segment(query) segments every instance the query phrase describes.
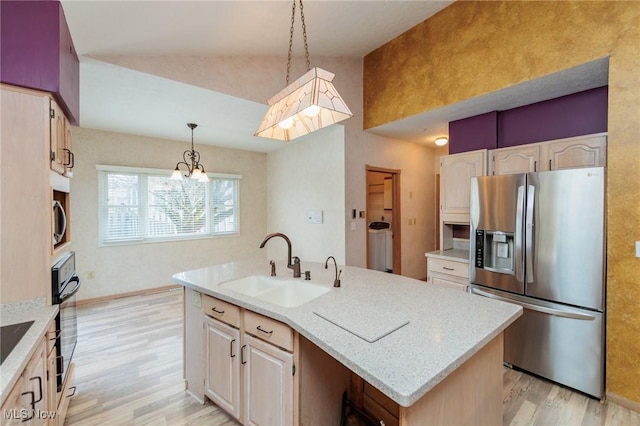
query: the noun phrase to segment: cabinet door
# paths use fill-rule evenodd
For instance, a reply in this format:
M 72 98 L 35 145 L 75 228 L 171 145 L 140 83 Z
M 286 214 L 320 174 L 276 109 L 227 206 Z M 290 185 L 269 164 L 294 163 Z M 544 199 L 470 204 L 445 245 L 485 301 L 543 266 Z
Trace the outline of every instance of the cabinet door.
M 245 400 L 244 425 L 293 425 L 293 355 L 276 347 L 252 337 L 244 333 L 243 360 L 245 371 Z
M 240 419 L 240 365 L 238 353 L 240 345 L 240 334 L 239 330 L 217 320 L 206 317 L 206 352 L 205 383 L 206 395 L 215 403 L 237 419 Z
M 545 166 L 540 164 L 541 146 L 537 145 L 522 146 L 492 150 L 491 153 L 491 174 L 496 175 L 533 172 L 543 170 L 540 166 Z
M 47 388 L 47 357 L 45 340 L 43 338 L 24 371 L 22 375 L 22 405 L 26 409 L 30 418 L 26 423 L 30 425 L 48 425 L 48 419 L 46 414 L 49 406 Z
M 22 381 L 19 379 L 10 392 L 0 408 L 0 414 L 2 417 L 2 426 L 13 426 L 22 425 L 23 406 L 22 401 Z
M 65 171 L 65 136 L 66 138 L 65 123 L 66 119 L 62 110 L 55 101 L 51 100 L 50 102 L 51 126 L 50 133 L 51 169 L 63 175 Z
M 441 176 L 440 180 L 441 188 L 441 220 L 445 222 L 469 223 L 469 213 L 470 181 L 471 177 L 485 175 L 486 171 L 486 166 L 487 150 L 479 150 L 470 152 L 445 156 L 441 157 Z
M 64 121 L 64 134 L 63 155 L 64 175 L 68 177 L 72 177 L 73 173 L 72 169 L 73 169 L 75 161 L 74 156 L 72 149 L 71 125 L 68 119 L 65 116 Z
M 606 166 L 606 135 L 596 135 L 594 136 L 572 138 L 565 140 L 554 141 L 547 144 L 549 169 L 556 170 L 585 167 L 602 167 Z

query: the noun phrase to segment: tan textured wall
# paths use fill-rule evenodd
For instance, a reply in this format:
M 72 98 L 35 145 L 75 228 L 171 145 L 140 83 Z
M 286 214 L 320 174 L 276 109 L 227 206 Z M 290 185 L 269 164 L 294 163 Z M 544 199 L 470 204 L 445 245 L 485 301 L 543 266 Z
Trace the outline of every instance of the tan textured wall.
M 484 94 L 600 58 L 609 56 L 608 173 L 607 196 L 608 239 L 607 272 L 608 299 L 607 306 L 607 391 L 640 403 L 640 264 L 640 259 L 634 257 L 634 241 L 640 240 L 640 92 L 640 2 L 465 2 L 456 3 L 366 56 L 364 62 L 364 127 L 369 128 Z
M 266 234 L 267 222 L 264 212 L 266 205 L 267 155 L 261 153 L 214 147 L 209 145 L 196 145 L 209 172 L 230 173 L 243 175 L 240 185 L 240 235 L 234 236 L 179 241 L 98 247 L 98 188 L 96 164 L 167 169 L 172 169 L 188 144 L 183 142 L 75 127 L 72 131 L 76 164 L 71 185 L 72 250 L 76 250 L 76 264 L 78 273 L 84 280 L 78 295 L 78 299 L 87 299 L 123 293 L 172 284 L 172 275 L 179 272 L 244 258 L 266 259 L 266 254 L 257 247 Z M 90 279 L 89 271 L 95 272 Z

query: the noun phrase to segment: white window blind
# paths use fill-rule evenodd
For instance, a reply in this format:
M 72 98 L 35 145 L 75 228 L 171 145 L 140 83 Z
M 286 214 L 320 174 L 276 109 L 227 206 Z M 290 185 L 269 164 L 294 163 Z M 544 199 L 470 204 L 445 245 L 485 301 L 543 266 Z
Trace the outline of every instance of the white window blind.
M 146 242 L 209 237 L 219 235 L 239 234 L 239 175 L 207 174 L 211 177 L 209 182 L 201 182 L 193 179 L 171 180 L 169 172 L 150 169 L 140 169 L 111 166 L 98 166 L 100 202 L 100 245 Z

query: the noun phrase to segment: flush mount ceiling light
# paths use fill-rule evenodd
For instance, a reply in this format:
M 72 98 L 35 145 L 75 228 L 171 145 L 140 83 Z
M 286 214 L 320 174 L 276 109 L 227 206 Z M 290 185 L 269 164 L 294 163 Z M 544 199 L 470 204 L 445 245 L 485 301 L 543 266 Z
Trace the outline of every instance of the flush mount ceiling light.
M 435 144 L 438 146 L 443 146 L 447 144 L 448 142 L 448 138 L 444 137 L 439 137 L 435 139 Z
M 180 166 L 183 165 L 188 169 L 185 172 L 184 177 L 195 179 L 202 182 L 208 182 L 209 179 L 202 164 L 200 164 L 200 153 L 194 150 L 193 133 L 194 129 L 198 126 L 194 123 L 187 123 L 187 125 L 191 130 L 191 150 L 185 150 L 183 154 L 183 161 L 178 162 L 171 176 L 171 179 L 178 180 L 182 180 L 183 176 Z
M 299 0 L 303 36 L 307 68 L 307 72 L 291 84 L 289 82 L 296 4 L 297 0 L 293 0 L 286 80 L 286 87 L 268 100 L 269 108 L 254 136 L 288 141 L 336 123 L 348 118 L 353 115 L 337 91 L 332 83 L 334 74 L 318 67 L 311 69 L 310 64 L 302 0 Z

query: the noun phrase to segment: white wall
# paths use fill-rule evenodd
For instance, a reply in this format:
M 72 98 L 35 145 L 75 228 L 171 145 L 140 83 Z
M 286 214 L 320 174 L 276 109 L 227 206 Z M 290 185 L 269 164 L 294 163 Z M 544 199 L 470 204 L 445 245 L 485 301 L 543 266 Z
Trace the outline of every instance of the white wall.
M 293 254 L 305 261 L 323 262 L 330 255 L 334 256 L 339 264 L 344 264 L 345 260 L 344 175 L 344 130 L 342 125 L 335 125 L 312 134 L 305 138 L 294 140 L 279 150 L 269 153 L 267 157 L 268 182 L 267 199 L 268 232 L 283 232 L 290 238 L 293 248 Z M 284 259 L 286 255 L 286 244 L 281 239 L 268 241 L 268 258 L 275 259 Z M 306 221 L 307 210 L 323 210 L 323 224 L 311 224 Z
M 209 172 L 243 174 L 240 185 L 241 231 L 239 236 L 221 237 L 196 240 L 103 247 L 98 247 L 98 189 L 96 164 L 131 166 L 167 169 L 168 175 L 188 145 L 183 142 L 136 136 L 74 127 L 72 133 L 76 163 L 71 181 L 71 229 L 72 249 L 76 251 L 77 272 L 84 281 L 77 298 L 84 299 L 129 292 L 172 284 L 171 277 L 174 273 L 243 258 L 265 258 L 266 254 L 257 247 L 266 233 L 267 226 L 266 213 L 266 154 L 214 147 L 207 145 L 196 145 Z M 94 278 L 89 278 L 90 272 L 94 272 Z
M 366 204 L 366 165 L 384 168 L 400 170 L 400 195 L 401 199 L 400 218 L 394 211 L 394 221 L 401 225 L 401 271 L 402 275 L 420 279 L 426 278 L 426 264 L 425 253 L 435 249 L 435 195 L 434 150 L 421 145 L 398 140 L 392 140 L 363 132 L 363 137 L 353 137 L 346 145 L 346 205 L 347 213 L 353 208 L 363 211 Z M 366 251 L 367 225 L 365 220 L 357 218 L 355 231 L 347 231 L 346 245 L 348 265 L 366 266 Z M 348 219 L 346 225 L 349 230 L 352 219 Z M 415 219 L 415 225 L 409 225 L 409 219 Z

